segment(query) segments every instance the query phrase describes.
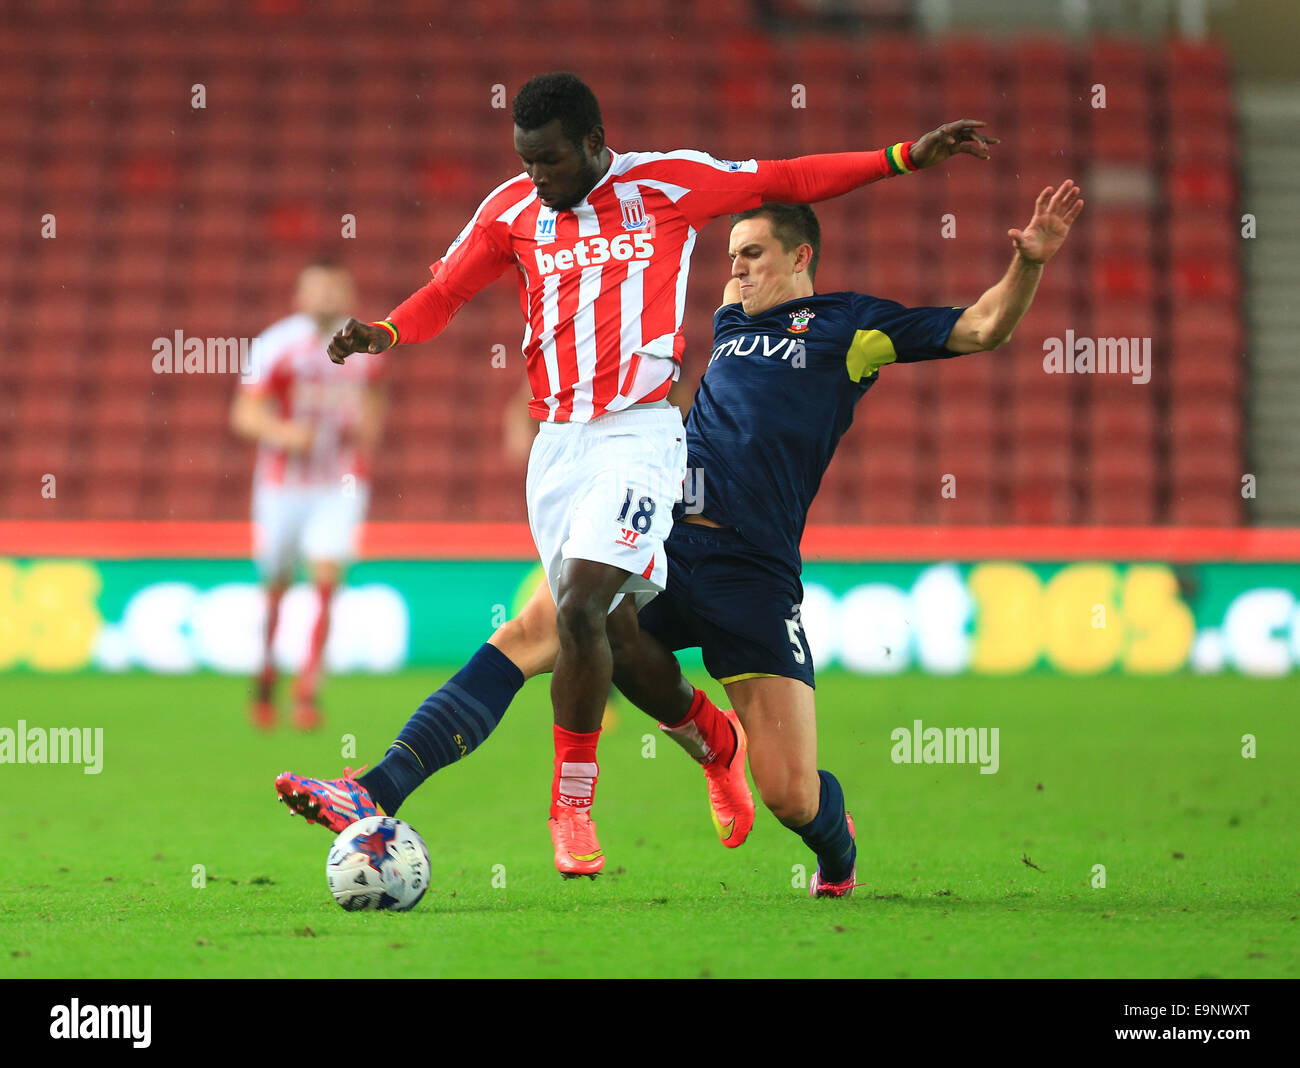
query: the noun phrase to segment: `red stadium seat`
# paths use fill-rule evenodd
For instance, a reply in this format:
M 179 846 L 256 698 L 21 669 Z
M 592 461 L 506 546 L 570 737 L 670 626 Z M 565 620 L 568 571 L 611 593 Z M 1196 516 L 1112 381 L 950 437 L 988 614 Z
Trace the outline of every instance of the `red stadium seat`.
M 85 508 L 87 519 L 117 520 L 133 518 L 140 508 L 143 489 L 143 480 L 137 471 L 123 470 L 110 473 L 97 473 L 89 484 Z
M 1236 195 L 1236 183 L 1229 168 L 1198 165 L 1178 167 L 1171 172 L 1169 183 L 1169 192 L 1176 214 L 1189 209 L 1232 209 Z
M 1152 55 L 1145 41 L 1134 37 L 1098 35 L 1090 40 L 1085 59 L 1089 75 L 1095 80 L 1116 79 L 1141 82 L 1149 75 L 1152 62 Z
M 1241 439 L 1241 409 L 1235 398 L 1218 394 L 1187 397 L 1169 411 L 1169 429 L 1172 448 L 1179 449 L 1217 441 L 1228 443 L 1235 447 Z
M 1094 213 L 1090 203 L 1087 208 L 1089 216 L 1086 226 L 1093 252 L 1100 255 L 1121 254 L 1126 251 L 1146 254 L 1155 243 L 1156 228 L 1151 213 L 1143 209 L 1128 209 L 1103 206 Z
M 1177 306 L 1200 303 L 1221 307 L 1235 305 L 1240 299 L 1240 276 L 1234 263 L 1208 256 L 1197 256 L 1179 260 L 1174 264 L 1171 292 Z
M 1172 337 L 1175 354 L 1199 351 L 1210 353 L 1221 359 L 1228 359 L 1241 364 L 1244 342 L 1241 322 L 1234 310 L 1194 303 L 1178 308 L 1172 324 Z
M 1152 492 L 1136 486 L 1100 491 L 1094 483 L 1094 496 L 1088 505 L 1086 521 L 1093 524 L 1107 526 L 1144 526 L 1154 524 L 1158 517 L 1156 498 Z
M 921 504 L 926 505 L 920 519 L 945 523 L 994 523 L 994 511 L 997 500 L 996 488 L 1000 478 L 1000 469 L 990 442 L 966 441 L 950 447 L 941 447 L 932 463 L 923 468 Z
M 1148 394 L 1133 391 L 1124 403 L 1096 403 L 1088 405 L 1086 411 L 1087 434 L 1093 452 L 1113 449 L 1119 451 L 1139 451 L 1149 455 L 1154 446 L 1157 427 L 1156 413 Z
M 1239 493 L 1228 487 L 1221 490 L 1214 487 L 1191 486 L 1172 494 L 1170 509 L 1170 519 L 1176 525 L 1203 527 L 1224 527 L 1240 525 L 1243 520 L 1244 502 Z
M 1101 445 L 1091 453 L 1087 465 L 1089 492 L 1087 521 L 1098 524 L 1145 525 L 1154 520 L 1156 503 L 1156 470 L 1153 455 L 1146 449 L 1107 443 Z
M 1221 210 L 1213 210 L 1202 213 L 1186 212 L 1170 220 L 1168 237 L 1171 256 L 1176 260 L 1188 259 L 1200 256 L 1234 261 L 1240 248 L 1242 239 L 1240 218 Z
M 1135 125 L 1132 117 L 1118 118 L 1109 115 L 1105 120 L 1095 120 L 1090 126 L 1090 140 L 1092 156 L 1097 162 L 1135 165 L 1149 165 L 1156 155 L 1157 147 L 1146 130 Z
M 1019 441 L 1012 455 L 1012 471 L 1016 481 L 1029 483 L 1050 482 L 1067 483 L 1071 477 L 1072 453 L 1068 442 L 1053 442 L 1045 440 L 1031 444 Z
M 1080 516 L 1075 504 L 1071 488 L 1063 482 L 1031 482 L 1017 481 L 1011 492 L 1011 523 L 1028 525 L 1059 525 L 1079 521 Z
M 1228 492 L 1240 493 L 1244 472 L 1241 455 L 1229 444 L 1218 442 L 1186 443 L 1171 452 L 1171 482 L 1175 493 L 1199 487 L 1212 487 Z
M 1178 116 L 1164 132 L 1164 139 L 1158 146 L 1175 167 L 1206 164 L 1220 167 L 1234 163 L 1238 154 L 1236 140 L 1228 123 L 1208 123 L 1195 116 Z
M 1169 378 L 1172 398 L 1177 402 L 1186 396 L 1193 396 L 1206 392 L 1226 393 L 1233 396 L 1237 395 L 1243 383 L 1244 369 L 1237 353 L 1208 350 L 1200 345 L 1189 349 L 1174 349 L 1170 363 Z
M 1000 499 L 990 486 L 983 484 L 974 484 L 963 481 L 959 478 L 955 485 L 956 495 L 950 498 L 938 498 L 925 514 L 929 521 L 945 525 L 992 525 L 1004 520 L 1004 514 L 1000 506 Z
M 13 450 L 8 468 L 9 474 L 17 481 L 29 487 L 34 496 L 39 494 L 42 475 L 51 474 L 55 475 L 55 491 L 58 492 L 58 481 L 73 469 L 74 451 L 71 444 L 71 437 L 68 431 L 45 428 L 40 439 L 20 437 Z
M 1175 124 L 1201 123 L 1213 128 L 1220 128 L 1232 120 L 1232 105 L 1230 95 L 1219 87 L 1187 82 L 1178 82 L 1170 86 L 1168 92 L 1168 106 L 1171 119 Z
M 1091 281 L 1094 298 L 1104 301 L 1115 299 L 1128 299 L 1139 300 L 1151 297 L 1155 290 L 1156 276 L 1149 262 L 1131 257 L 1111 255 L 1093 260 Z
M 1040 36 L 1021 36 L 1009 50 L 1010 72 L 1010 95 L 1014 107 L 1021 116 L 1046 116 L 1063 119 L 1069 111 L 1074 94 L 1074 86 L 1079 80 L 1075 73 L 1075 53 L 1063 39 Z
M 1164 59 L 1170 81 L 1176 84 L 1190 83 L 1220 87 L 1226 90 L 1229 73 L 1228 59 L 1222 47 L 1212 41 L 1199 41 L 1188 38 L 1174 37 L 1165 45 Z

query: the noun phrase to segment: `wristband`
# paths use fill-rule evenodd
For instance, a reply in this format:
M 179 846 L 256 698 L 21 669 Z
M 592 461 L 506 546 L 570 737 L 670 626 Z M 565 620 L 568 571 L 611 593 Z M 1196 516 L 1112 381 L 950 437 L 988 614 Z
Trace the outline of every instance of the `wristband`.
M 392 339 L 390 347 L 395 346 L 399 343 L 399 337 L 398 332 L 394 324 L 388 320 L 382 320 L 369 323 L 369 325 L 382 327 L 388 331 L 391 335 Z
M 897 143 L 885 150 L 886 159 L 893 173 L 900 174 L 914 171 L 918 169 L 911 157 L 910 150 L 914 142 L 906 142 L 904 143 Z

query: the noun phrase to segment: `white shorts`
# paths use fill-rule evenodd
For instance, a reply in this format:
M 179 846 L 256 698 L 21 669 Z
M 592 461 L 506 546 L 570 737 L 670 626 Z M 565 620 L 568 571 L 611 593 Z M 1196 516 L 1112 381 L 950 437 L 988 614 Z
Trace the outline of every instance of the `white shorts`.
M 631 573 L 610 606 L 617 606 L 623 593 L 632 593 L 639 609 L 665 588 L 668 563 L 662 546 L 673 526 L 672 507 L 681 496 L 687 457 L 684 427 L 679 409 L 671 407 L 634 409 L 603 415 L 588 423 L 542 423 L 530 453 L 526 493 L 530 527 L 553 598 L 557 596 L 560 571 L 565 560 L 578 559 L 605 563 Z
M 354 483 L 349 490 L 342 485 L 316 486 L 257 485 L 253 497 L 254 559 L 263 578 L 291 578 L 299 560 L 348 563 L 356 556 L 361 526 L 367 509 L 369 490 L 365 483 Z

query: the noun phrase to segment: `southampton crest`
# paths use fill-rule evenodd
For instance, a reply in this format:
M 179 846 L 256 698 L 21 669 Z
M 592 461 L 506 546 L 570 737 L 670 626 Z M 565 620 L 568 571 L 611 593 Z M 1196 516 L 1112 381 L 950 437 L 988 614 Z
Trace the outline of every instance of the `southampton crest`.
M 803 308 L 796 311 L 789 313 L 792 320 L 792 325 L 788 328 L 790 333 L 799 334 L 806 332 L 808 330 L 810 320 L 815 317 L 815 313 L 807 308 Z

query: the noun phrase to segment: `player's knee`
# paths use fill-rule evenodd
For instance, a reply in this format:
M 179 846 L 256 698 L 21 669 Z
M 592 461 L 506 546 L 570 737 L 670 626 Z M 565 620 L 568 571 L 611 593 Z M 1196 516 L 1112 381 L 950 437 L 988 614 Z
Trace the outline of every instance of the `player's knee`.
M 613 659 L 616 665 L 628 665 L 636 662 L 639 655 L 640 633 L 634 606 L 630 598 L 625 598 L 613 612 L 609 613 L 606 622 L 606 631 Z
M 790 776 L 764 787 L 760 782 L 760 795 L 765 805 L 777 820 L 785 826 L 791 828 L 803 827 L 817 816 L 820 793 L 818 787 L 799 776 Z
M 586 647 L 594 645 L 604 636 L 607 606 L 599 603 L 599 598 L 584 592 L 566 591 L 556 601 L 556 624 L 560 643 Z
M 512 647 L 528 647 L 535 643 L 537 639 L 536 628 L 531 620 L 523 615 L 519 615 L 506 621 L 494 631 L 493 636 L 494 643 L 499 645 L 508 645 Z
M 544 637 L 537 634 L 519 619 L 512 619 L 500 626 L 489 639 L 489 644 L 494 646 L 516 665 L 526 678 L 549 671 L 554 658 L 554 651 Z

